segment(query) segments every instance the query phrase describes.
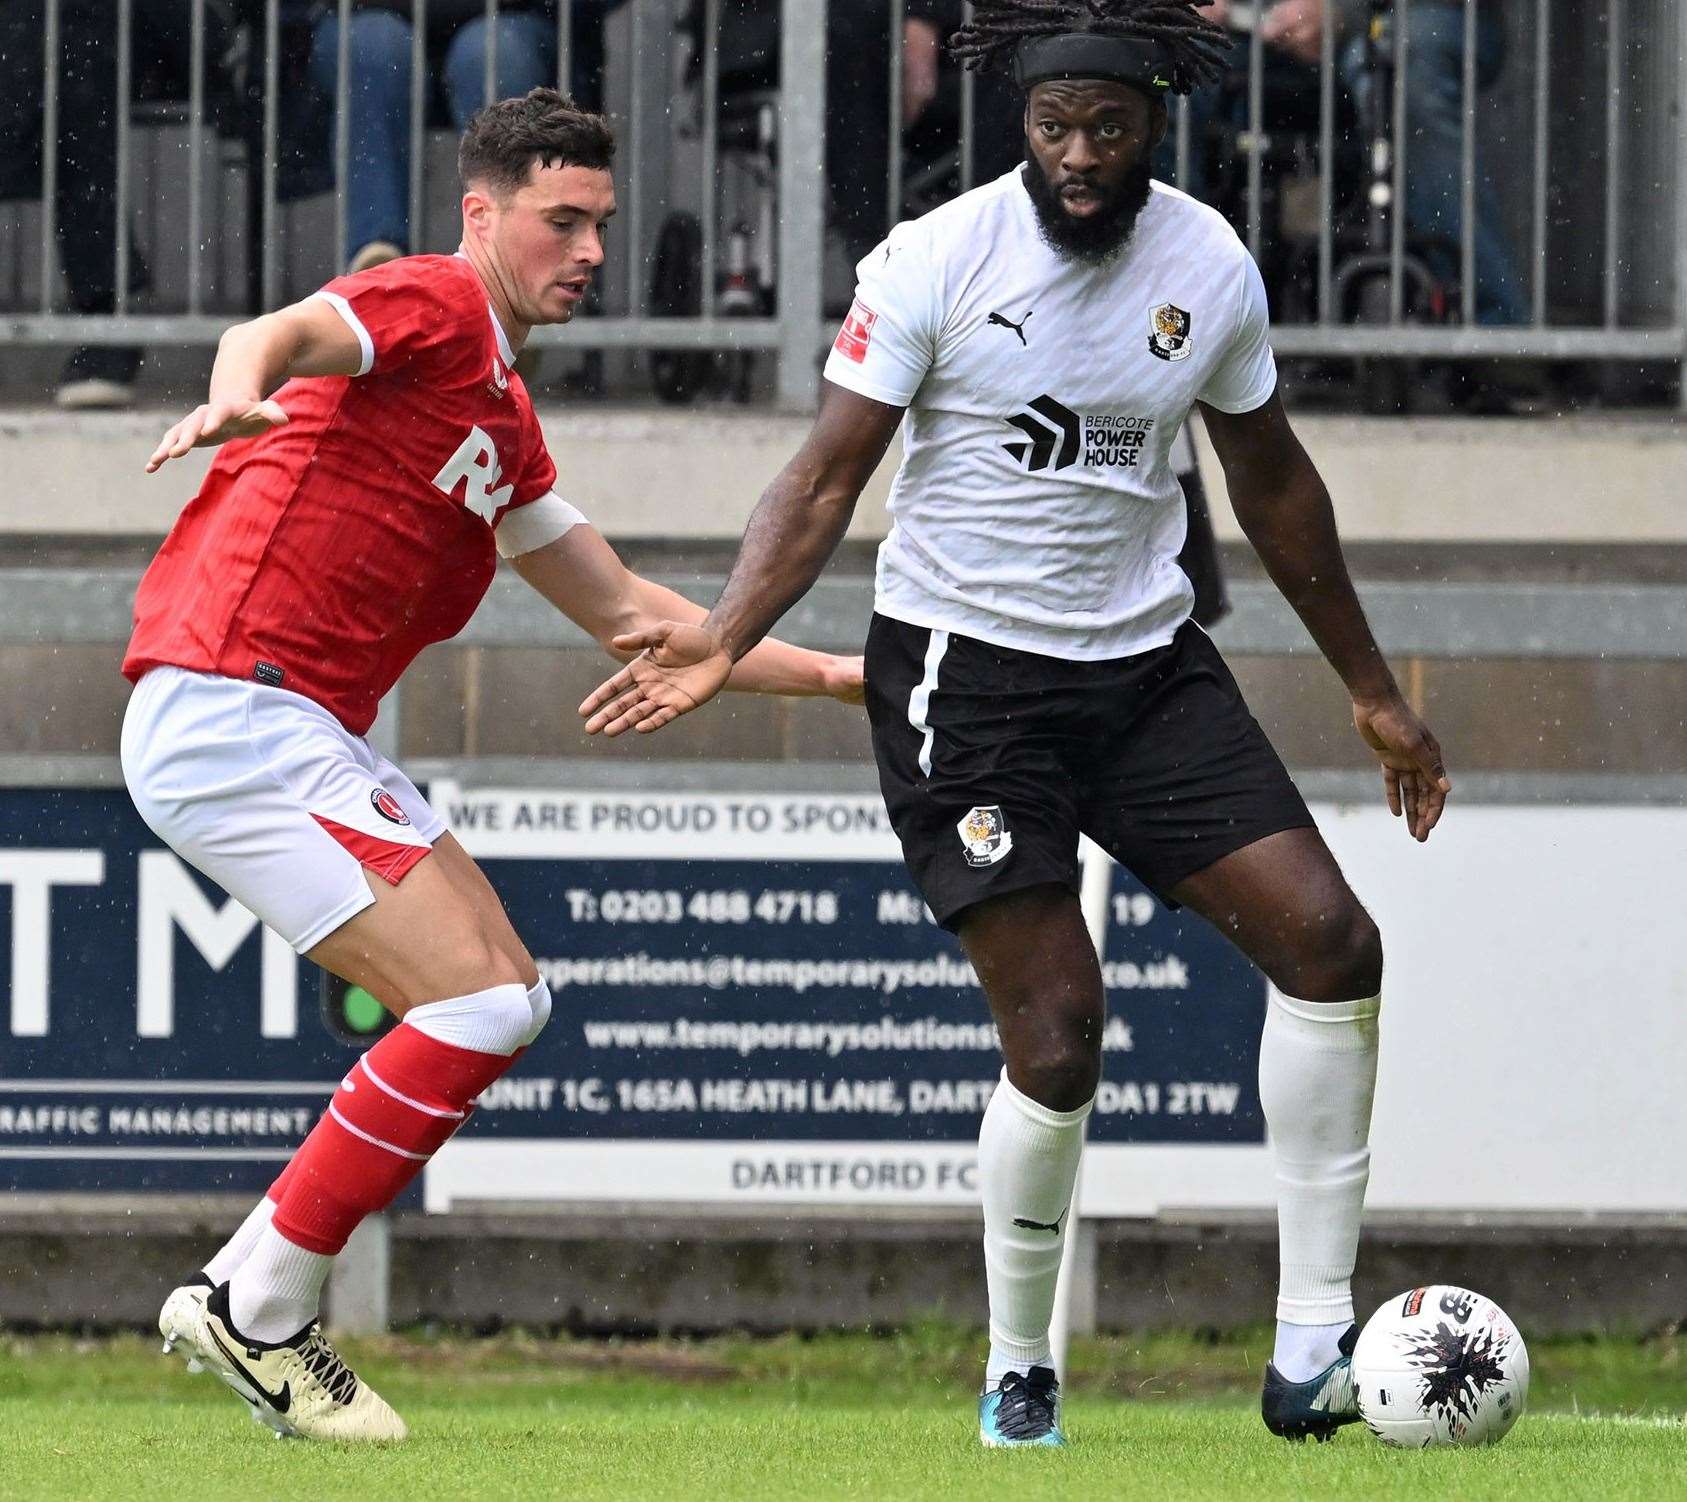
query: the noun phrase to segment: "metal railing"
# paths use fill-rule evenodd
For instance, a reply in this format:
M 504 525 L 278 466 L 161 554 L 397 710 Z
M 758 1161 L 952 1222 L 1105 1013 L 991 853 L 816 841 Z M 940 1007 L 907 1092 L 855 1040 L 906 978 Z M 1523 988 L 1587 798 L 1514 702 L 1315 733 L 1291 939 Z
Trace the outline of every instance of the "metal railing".
M 1276 191 L 1289 176 L 1315 191 L 1315 223 L 1286 236 L 1294 251 L 1277 277 L 1305 306 L 1277 308 L 1276 346 L 1281 354 L 1687 361 L 1687 146 L 1676 123 L 1687 114 L 1687 0 L 1614 0 L 1597 16 L 1564 0 L 1524 0 L 1506 7 L 1511 70 L 1498 99 L 1482 91 L 1477 47 L 1487 0 L 1396 0 L 1374 6 L 1373 30 L 1341 36 L 1329 25 L 1296 85 L 1315 102 L 1314 123 L 1279 124 L 1267 73 L 1283 61 L 1265 38 L 1268 5 L 1231 0 L 1227 18 L 1242 40 L 1216 116 L 1211 99 L 1174 103 L 1169 167 L 1181 183 L 1215 152 L 1229 165 L 1232 215 L 1256 256 L 1282 258 L 1285 237 Z M 336 270 L 344 252 L 355 151 L 346 101 L 353 85 L 352 0 L 325 0 L 313 13 L 336 22 L 332 237 L 300 226 L 280 180 L 288 139 L 302 0 L 181 0 L 190 22 L 184 98 L 165 124 L 186 182 L 136 175 L 135 54 L 156 40 L 136 25 L 135 0 L 115 0 L 111 44 L 117 50 L 112 311 L 68 313 L 58 287 L 60 128 L 68 111 L 63 0 L 43 0 L 40 218 L 31 237 L 25 210 L 0 211 L 0 343 L 210 345 L 233 317 L 300 296 Z M 777 357 L 779 400 L 803 407 L 817 390 L 816 354 L 833 331 L 820 315 L 826 265 L 827 61 L 853 8 L 820 0 L 764 0 L 779 17 L 776 90 L 768 103 L 776 139 L 755 142 L 765 197 L 756 256 L 774 283 L 748 316 L 728 316 L 718 287 L 728 224 L 724 169 L 744 144 L 721 139 L 724 33 L 746 9 L 716 0 L 627 0 L 613 12 L 605 92 L 622 134 L 622 216 L 614 231 L 599 314 L 535 334 L 538 347 L 769 352 Z M 1405 206 L 1421 159 L 1418 90 L 1436 63 L 1413 47 L 1413 16 L 1458 22 L 1457 233 L 1430 247 Z M 456 237 L 442 210 L 450 174 L 429 161 L 437 62 L 428 43 L 428 0 L 413 0 L 409 48 L 407 197 L 413 249 L 449 249 Z M 676 208 L 695 212 L 701 233 L 694 311 L 652 308 L 649 276 L 659 228 Z M 883 0 L 888 88 L 887 221 L 907 213 L 912 170 L 902 152 L 906 0 Z M 1527 306 L 1521 322 L 1483 323 L 1480 235 L 1486 225 L 1508 241 Z M 949 72 L 957 132 L 947 190 L 972 186 L 987 125 L 978 80 Z M 150 257 L 178 312 L 139 311 L 130 290 L 137 209 L 180 197 L 176 211 L 154 208 Z M 559 0 L 549 45 L 560 84 L 572 82 L 577 0 Z M 494 94 L 508 4 L 486 0 L 482 95 Z M 229 238 L 241 238 L 249 275 L 231 294 L 221 271 Z M 234 18 L 239 50 L 213 57 L 208 21 Z M 688 68 L 674 34 L 678 17 L 692 18 L 697 48 Z M 1558 97 L 1568 79 L 1584 92 L 1590 78 L 1603 92 L 1602 105 Z M 211 78 L 233 99 L 212 116 Z M 1358 149 L 1358 180 L 1339 166 Z M 1370 89 L 1369 114 L 1350 102 Z

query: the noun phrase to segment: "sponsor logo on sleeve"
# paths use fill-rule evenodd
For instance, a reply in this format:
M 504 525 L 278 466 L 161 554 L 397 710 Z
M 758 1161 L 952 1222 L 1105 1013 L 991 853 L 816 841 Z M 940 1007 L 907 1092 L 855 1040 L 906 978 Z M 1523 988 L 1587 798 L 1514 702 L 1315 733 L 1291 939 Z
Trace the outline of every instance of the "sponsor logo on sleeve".
M 853 302 L 834 343 L 836 351 L 855 363 L 861 363 L 865 360 L 870 344 L 872 330 L 879 315 L 858 298 Z
M 1160 359 L 1174 362 L 1187 358 L 1193 348 L 1190 337 L 1191 315 L 1168 301 L 1153 308 L 1150 314 L 1148 344 L 1150 352 Z
M 973 807 L 956 825 L 962 843 L 967 864 L 974 867 L 990 866 L 1005 858 L 1013 848 L 1012 834 L 1006 829 L 1000 806 Z
M 252 676 L 256 681 L 271 686 L 281 686 L 285 676 L 284 669 L 278 665 L 267 661 L 260 660 L 255 663 Z

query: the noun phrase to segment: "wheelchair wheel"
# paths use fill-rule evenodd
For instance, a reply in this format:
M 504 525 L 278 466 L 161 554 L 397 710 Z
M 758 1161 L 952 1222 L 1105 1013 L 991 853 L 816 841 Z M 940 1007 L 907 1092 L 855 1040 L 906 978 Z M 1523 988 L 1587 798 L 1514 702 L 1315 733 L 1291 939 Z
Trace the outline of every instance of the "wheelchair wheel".
M 691 213 L 675 212 L 665 220 L 658 235 L 651 277 L 650 310 L 653 317 L 698 316 L 702 306 L 701 291 L 703 239 L 700 220 Z M 690 404 L 708 383 L 712 359 L 708 351 L 693 349 L 659 349 L 651 351 L 651 377 L 656 396 L 671 404 Z

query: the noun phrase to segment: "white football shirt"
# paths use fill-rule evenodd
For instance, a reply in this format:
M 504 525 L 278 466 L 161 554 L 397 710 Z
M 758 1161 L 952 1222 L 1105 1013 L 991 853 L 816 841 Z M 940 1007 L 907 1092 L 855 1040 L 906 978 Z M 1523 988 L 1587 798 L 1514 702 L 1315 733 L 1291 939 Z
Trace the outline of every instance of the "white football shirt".
M 903 428 L 904 457 L 891 493 L 892 530 L 879 550 L 875 609 L 895 619 L 1049 655 L 1096 661 L 1167 644 L 1193 608 L 1193 588 L 1175 561 L 1185 539 L 1185 504 L 1170 462 L 1174 440 L 1197 398 L 1226 413 L 1251 411 L 1269 399 L 1276 385 L 1264 287 L 1250 255 L 1219 213 L 1157 182 L 1124 254 L 1100 268 L 1061 259 L 1044 242 L 1018 168 L 916 220 L 900 224 L 858 266 L 857 298 L 825 366 L 826 379 L 872 399 L 908 409 Z

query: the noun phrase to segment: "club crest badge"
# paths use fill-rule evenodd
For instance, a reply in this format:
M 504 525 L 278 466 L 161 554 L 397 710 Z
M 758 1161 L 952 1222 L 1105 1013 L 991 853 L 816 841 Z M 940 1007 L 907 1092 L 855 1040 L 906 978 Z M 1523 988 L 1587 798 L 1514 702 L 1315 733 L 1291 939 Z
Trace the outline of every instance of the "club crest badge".
M 411 823 L 410 819 L 395 797 L 383 788 L 377 787 L 371 793 L 371 802 L 376 811 L 391 823 L 403 826 Z
M 983 867 L 995 864 L 1006 857 L 1013 848 L 1012 834 L 1006 829 L 1000 806 L 973 807 L 958 823 L 957 831 L 963 844 L 966 862 L 972 867 Z
M 1191 315 L 1167 301 L 1153 308 L 1150 314 L 1148 346 L 1151 353 L 1161 359 L 1173 362 L 1187 358 L 1193 348 L 1190 337 Z

